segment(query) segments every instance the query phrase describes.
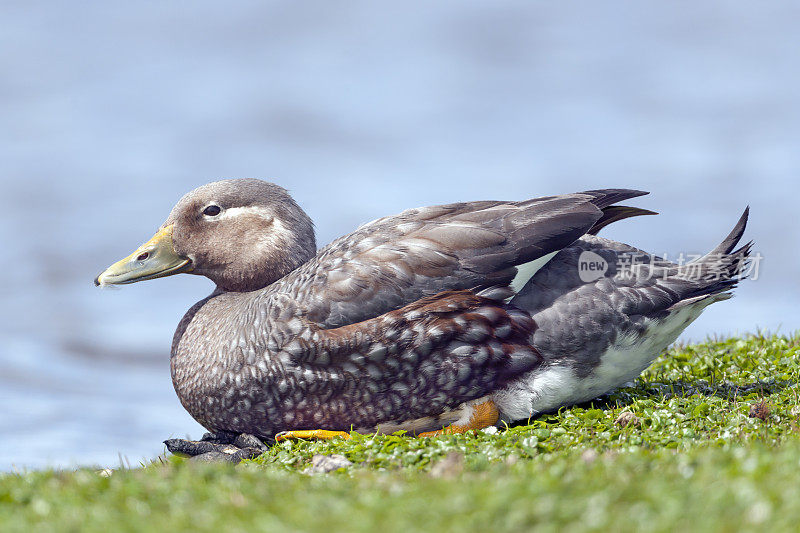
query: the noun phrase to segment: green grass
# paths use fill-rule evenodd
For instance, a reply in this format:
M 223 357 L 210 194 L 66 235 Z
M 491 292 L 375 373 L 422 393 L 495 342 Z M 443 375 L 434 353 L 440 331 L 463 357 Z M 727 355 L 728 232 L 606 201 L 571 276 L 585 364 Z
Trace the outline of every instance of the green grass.
M 44 471 L 0 476 L 0 531 L 188 530 L 322 531 L 525 530 L 559 531 L 642 530 L 798 530 L 800 515 L 800 336 L 757 336 L 672 348 L 631 386 L 591 404 L 574 407 L 496 433 L 416 439 L 399 436 L 356 436 L 352 441 L 279 443 L 259 458 L 238 466 L 202 465 L 175 458 L 154 463 L 142 469 L 118 470 L 107 478 L 90 469 L 66 472 Z M 326 475 L 303 475 L 314 454 L 344 454 L 354 465 Z M 615 421 L 623 410 L 634 413 L 639 422 L 623 427 Z M 767 408 L 765 419 L 748 417 L 752 406 L 763 401 Z

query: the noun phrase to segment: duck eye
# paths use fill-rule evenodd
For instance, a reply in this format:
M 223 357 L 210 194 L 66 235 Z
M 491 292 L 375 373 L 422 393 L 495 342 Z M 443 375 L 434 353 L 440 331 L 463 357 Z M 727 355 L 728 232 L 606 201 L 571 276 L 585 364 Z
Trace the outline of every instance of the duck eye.
M 209 205 L 203 210 L 203 214 L 211 217 L 216 216 L 221 212 L 221 208 L 219 206 L 215 205 Z

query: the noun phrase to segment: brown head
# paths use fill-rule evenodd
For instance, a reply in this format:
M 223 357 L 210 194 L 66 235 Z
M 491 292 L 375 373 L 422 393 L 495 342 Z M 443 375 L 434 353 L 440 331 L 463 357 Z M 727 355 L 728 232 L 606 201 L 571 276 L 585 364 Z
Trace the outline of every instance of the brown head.
M 94 280 L 97 285 L 125 284 L 184 272 L 206 276 L 224 291 L 250 291 L 262 288 L 279 279 L 307 261 L 317 253 L 313 225 L 310 219 L 284 189 L 274 184 L 255 179 L 234 179 L 214 182 L 197 188 L 181 198 L 155 236 L 127 257 L 111 266 Z

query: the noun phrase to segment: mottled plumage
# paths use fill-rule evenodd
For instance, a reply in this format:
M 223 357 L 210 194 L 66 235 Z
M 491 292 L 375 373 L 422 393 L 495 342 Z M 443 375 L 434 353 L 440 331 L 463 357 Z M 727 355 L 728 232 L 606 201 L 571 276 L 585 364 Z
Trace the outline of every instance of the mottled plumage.
M 200 187 L 180 200 L 155 238 L 99 276 L 97 283 L 125 283 L 182 272 L 206 275 L 218 285 L 214 293 L 191 308 L 181 322 L 173 340 L 171 364 L 173 383 L 183 405 L 201 424 L 212 430 L 271 437 L 284 430 L 312 429 L 429 431 L 469 416 L 471 404 L 492 398 L 504 420 L 515 420 L 622 384 L 633 370 L 646 364 L 706 306 L 732 288 L 749 246 L 731 252 L 744 229 L 745 215 L 713 259 L 703 258 L 698 280 L 680 280 L 675 266 L 656 259 L 653 273 L 668 279 L 646 278 L 641 267 L 627 277 L 613 269 L 589 284 L 578 277 L 577 259 L 583 251 L 595 252 L 611 265 L 634 248 L 593 236 L 610 222 L 652 212 L 614 204 L 646 193 L 621 189 L 596 190 L 517 202 L 474 202 L 420 208 L 376 220 L 316 252 L 311 221 L 281 187 L 257 180 L 227 180 Z M 605 355 L 633 346 L 632 362 L 616 372 L 604 370 Z M 665 334 L 659 321 L 669 320 L 683 307 L 690 308 L 689 318 Z M 722 279 L 711 280 L 712 266 Z M 516 294 L 509 286 L 524 287 Z
M 538 364 L 540 356 L 528 346 L 535 325 L 528 314 L 467 291 L 451 291 L 432 296 L 368 321 L 326 330 L 299 316 L 297 305 L 285 296 L 268 291 L 249 305 L 240 305 L 248 293 L 221 293 L 205 301 L 197 314 L 183 322 L 176 335 L 172 360 L 173 381 L 183 404 L 200 423 L 211 429 L 270 436 L 286 429 L 337 428 L 372 428 L 387 420 L 420 418 L 439 414 L 469 400 L 487 395 Z

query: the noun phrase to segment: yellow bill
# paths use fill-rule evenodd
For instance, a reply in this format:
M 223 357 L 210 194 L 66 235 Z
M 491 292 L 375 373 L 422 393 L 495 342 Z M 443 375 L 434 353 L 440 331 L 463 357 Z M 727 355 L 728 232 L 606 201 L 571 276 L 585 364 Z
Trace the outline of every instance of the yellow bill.
M 176 253 L 173 246 L 172 234 L 174 226 L 170 225 L 161 229 L 148 241 L 135 250 L 132 254 L 110 266 L 94 280 L 95 286 L 119 285 L 163 277 L 185 272 L 190 272 L 193 268 L 191 260 Z

